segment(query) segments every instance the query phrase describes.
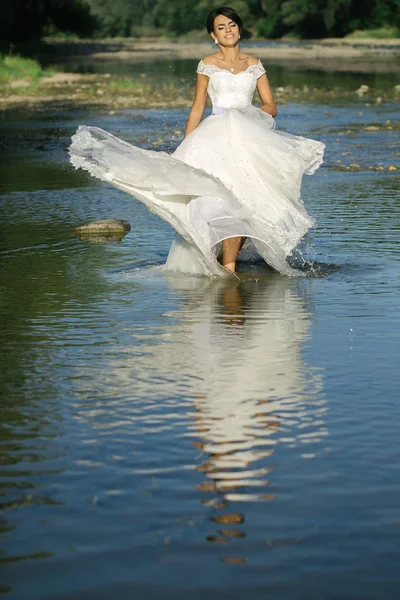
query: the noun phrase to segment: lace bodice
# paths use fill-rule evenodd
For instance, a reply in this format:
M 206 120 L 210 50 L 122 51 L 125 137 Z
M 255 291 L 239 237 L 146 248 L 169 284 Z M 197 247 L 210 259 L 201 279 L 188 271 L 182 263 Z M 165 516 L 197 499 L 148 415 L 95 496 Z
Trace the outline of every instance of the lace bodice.
M 256 65 L 251 65 L 245 70 L 235 74 L 226 69 L 223 69 L 214 65 L 207 65 L 201 59 L 195 72 L 205 75 L 209 77 L 208 92 L 213 107 L 223 107 L 227 108 L 240 107 L 245 107 L 251 104 L 257 83 L 257 79 L 266 72 L 260 60 Z

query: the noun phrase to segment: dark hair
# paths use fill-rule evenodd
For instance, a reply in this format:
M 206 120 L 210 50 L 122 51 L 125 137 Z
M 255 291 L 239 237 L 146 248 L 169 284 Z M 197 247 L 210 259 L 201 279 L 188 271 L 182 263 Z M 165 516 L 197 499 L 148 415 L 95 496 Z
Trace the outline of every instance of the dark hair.
M 213 32 L 214 28 L 214 21 L 216 17 L 220 15 L 224 16 L 228 18 L 236 23 L 239 29 L 239 33 L 242 37 L 243 32 L 243 28 L 242 21 L 238 14 L 237 14 L 235 10 L 229 7 L 221 7 L 214 10 L 208 15 L 206 23 L 206 27 L 208 32 L 209 33 Z

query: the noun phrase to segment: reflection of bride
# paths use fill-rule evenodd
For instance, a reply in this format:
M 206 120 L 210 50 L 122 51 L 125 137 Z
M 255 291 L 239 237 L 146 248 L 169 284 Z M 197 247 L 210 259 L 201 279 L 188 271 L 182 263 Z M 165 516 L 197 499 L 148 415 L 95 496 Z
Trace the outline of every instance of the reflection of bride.
M 195 422 L 191 428 L 191 435 L 202 440 L 195 443 L 206 454 L 202 469 L 208 477 L 200 489 L 216 493 L 226 501 L 267 499 L 271 496 L 259 488 L 268 484 L 267 474 L 271 470 L 267 459 L 274 451 L 276 444 L 288 441 L 293 445 L 306 445 L 310 441 L 317 442 L 326 431 L 320 419 L 325 409 L 321 395 L 321 374 L 306 364 L 302 355 L 302 349 L 309 325 L 309 314 L 306 301 L 299 290 L 302 282 L 273 275 L 269 280 L 243 282 L 239 284 L 225 282 L 193 283 L 193 290 L 186 289 L 186 305 L 180 314 L 185 332 L 184 347 L 168 348 L 168 356 L 159 362 L 169 374 L 185 371 L 182 356 L 197 378 L 195 409 Z M 172 277 L 167 280 L 174 287 L 183 283 L 181 278 Z M 202 316 L 195 319 L 194 314 Z
M 95 378 L 95 391 L 79 409 L 79 417 L 114 440 L 112 453 L 119 457 L 125 455 L 127 438 L 133 444 L 135 456 L 132 465 L 137 477 L 136 487 L 146 489 L 149 475 L 155 478 L 172 477 L 164 482 L 178 498 L 190 481 L 200 492 L 201 502 L 210 507 L 212 521 L 225 525 L 241 522 L 247 502 L 263 502 L 276 497 L 277 474 L 273 470 L 281 462 L 280 472 L 284 471 L 281 451 L 286 446 L 294 460 L 301 456 L 310 460 L 321 451 L 321 441 L 327 434 L 325 423 L 326 405 L 322 390 L 322 372 L 307 363 L 303 350 L 308 338 L 312 315 L 310 296 L 313 279 L 286 278 L 270 273 L 260 280 L 224 280 L 166 274 L 166 280 L 171 292 L 164 306 L 173 298 L 173 308 L 159 319 L 156 312 L 147 325 L 138 323 L 127 331 L 127 344 L 115 340 L 116 347 L 103 354 L 103 363 Z M 87 390 L 83 371 L 78 376 L 85 398 Z
M 231 8 L 221 8 L 211 12 L 206 26 L 218 47 L 217 53 L 200 61 L 197 71 L 196 95 L 188 120 L 185 139 L 172 156 L 159 152 L 142 150 L 118 139 L 99 128 L 82 126 L 74 136 L 70 151 L 72 163 L 107 181 L 145 203 L 149 209 L 171 224 L 177 231 L 166 265 L 166 270 L 209 275 L 226 275 L 235 270 L 237 256 L 246 238 L 270 266 L 286 275 L 299 274 L 286 261 L 313 223 L 300 198 L 301 179 L 304 173 L 313 173 L 322 161 L 323 143 L 274 131 L 276 107 L 262 63 L 241 52 L 238 45 L 242 27 L 240 17 Z M 214 112 L 200 124 L 208 94 L 212 102 Z M 251 104 L 256 86 L 262 101 L 260 110 Z M 217 259 L 221 250 L 222 267 Z

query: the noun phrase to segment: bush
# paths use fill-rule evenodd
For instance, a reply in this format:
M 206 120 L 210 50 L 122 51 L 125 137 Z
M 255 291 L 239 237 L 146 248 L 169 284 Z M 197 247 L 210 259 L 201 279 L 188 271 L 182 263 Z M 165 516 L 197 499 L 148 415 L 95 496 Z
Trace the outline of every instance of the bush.
M 14 80 L 22 79 L 32 81 L 39 79 L 44 73 L 39 63 L 35 60 L 23 58 L 19 56 L 8 56 L 0 55 L 0 83 L 7 83 Z
M 276 38 L 281 37 L 284 33 L 285 29 L 284 28 L 279 14 L 274 17 L 268 18 L 262 18 L 256 21 L 255 26 L 255 33 L 256 37 L 261 38 Z
M 354 31 L 346 37 L 356 39 L 365 39 L 369 38 L 374 39 L 392 39 L 400 37 L 400 30 L 394 27 L 387 26 L 375 29 L 359 30 Z

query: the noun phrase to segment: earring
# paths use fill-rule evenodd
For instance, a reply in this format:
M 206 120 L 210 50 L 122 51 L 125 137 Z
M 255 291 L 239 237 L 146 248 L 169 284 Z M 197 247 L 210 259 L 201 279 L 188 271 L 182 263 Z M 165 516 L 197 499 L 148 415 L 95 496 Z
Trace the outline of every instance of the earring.
M 241 35 L 239 34 L 238 38 L 241 39 Z
M 218 42 L 216 38 L 214 41 L 214 42 L 217 46 L 218 44 Z

